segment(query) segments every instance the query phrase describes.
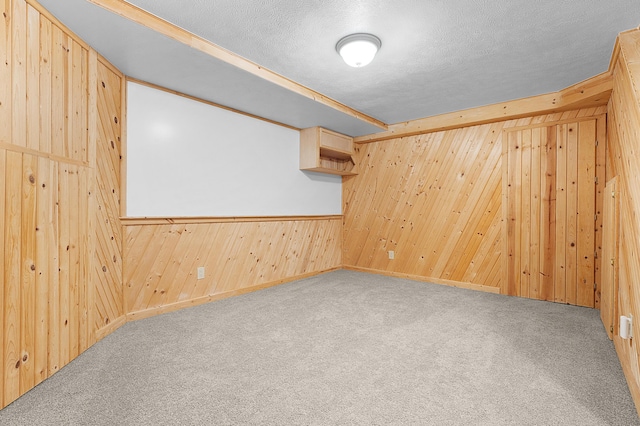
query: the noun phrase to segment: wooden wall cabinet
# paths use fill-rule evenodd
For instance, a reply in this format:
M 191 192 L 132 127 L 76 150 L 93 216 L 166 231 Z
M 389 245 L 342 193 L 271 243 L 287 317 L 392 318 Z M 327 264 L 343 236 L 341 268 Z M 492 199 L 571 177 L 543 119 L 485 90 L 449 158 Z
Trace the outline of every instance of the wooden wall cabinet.
M 348 176 L 357 174 L 356 166 L 353 156 L 353 138 L 319 127 L 314 127 L 301 130 L 300 139 L 300 169 L 324 173 Z

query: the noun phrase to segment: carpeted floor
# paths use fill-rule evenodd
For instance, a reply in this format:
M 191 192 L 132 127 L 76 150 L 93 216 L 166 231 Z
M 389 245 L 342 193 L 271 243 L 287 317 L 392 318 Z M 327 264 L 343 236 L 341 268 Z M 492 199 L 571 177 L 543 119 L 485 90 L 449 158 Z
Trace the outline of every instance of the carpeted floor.
M 450 425 L 640 425 L 612 343 L 608 340 L 596 310 L 521 299 L 348 271 L 338 271 L 177 312 L 129 323 L 85 352 L 80 358 L 0 412 L 0 425 L 224 425 L 247 424 L 272 425 L 385 425 L 389 424 Z

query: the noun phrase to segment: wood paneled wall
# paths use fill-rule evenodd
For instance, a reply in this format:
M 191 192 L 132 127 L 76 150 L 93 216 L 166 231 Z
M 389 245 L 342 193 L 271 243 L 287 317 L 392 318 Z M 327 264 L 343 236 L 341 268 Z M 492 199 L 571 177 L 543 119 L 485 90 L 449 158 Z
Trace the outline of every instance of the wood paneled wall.
M 140 318 L 198 304 L 342 267 L 341 250 L 342 219 L 340 215 L 314 218 L 264 218 L 228 220 L 220 219 L 201 220 L 195 219 L 162 221 L 125 220 L 124 256 L 126 260 L 124 271 L 124 297 L 129 318 Z M 197 280 L 197 267 L 205 267 L 205 279 Z
M 120 222 L 121 202 L 122 120 L 123 115 L 125 80 L 117 71 L 98 61 L 97 77 L 96 158 L 95 170 L 97 187 L 96 194 L 95 224 L 91 225 L 96 234 L 94 274 L 96 294 L 94 301 L 95 311 L 93 327 L 97 330 L 98 339 L 118 326 L 122 324 L 125 318 L 122 287 L 123 258 L 122 227 Z
M 615 52 L 614 87 L 608 110 L 608 126 L 609 138 L 608 163 L 611 167 L 607 174 L 611 177 L 618 176 L 619 205 L 619 243 L 617 265 L 618 284 L 617 311 L 619 315 L 634 315 L 633 336 L 640 336 L 640 295 L 640 111 L 640 29 L 620 34 Z M 637 337 L 631 340 L 623 340 L 618 337 L 618 318 L 614 318 L 614 342 L 626 376 L 636 407 L 640 409 L 640 364 L 639 347 L 636 341 Z
M 0 303 L 3 312 L 0 329 L 0 408 L 5 406 L 68 363 L 96 341 L 101 317 L 100 306 L 112 300 L 101 293 L 119 294 L 121 259 L 117 245 L 121 243 L 118 219 L 119 174 L 103 164 L 108 156 L 119 164 L 119 144 L 108 145 L 109 138 L 119 142 L 120 129 L 117 123 L 121 113 L 120 89 L 122 77 L 85 44 L 74 36 L 35 2 L 22 0 L 8 0 L 0 3 L 0 160 L 0 233 L 3 242 L 0 246 Z M 99 265 L 107 265 L 116 272 L 103 278 Z M 98 226 L 107 218 L 114 223 L 110 229 Z M 109 313 L 114 319 L 123 313 L 121 307 Z M 110 125 L 97 116 L 116 123 Z
M 605 152 L 605 139 L 598 143 L 598 126 L 603 133 L 607 127 L 605 115 L 597 118 L 575 119 L 552 125 L 534 125 L 505 130 L 503 141 L 503 187 L 505 219 L 503 269 L 502 293 L 513 295 L 595 308 L 596 284 L 595 268 L 596 254 L 596 164 L 598 152 L 603 164 Z
M 505 285 L 506 263 L 503 255 L 506 229 L 503 225 L 509 210 L 503 210 L 503 172 L 508 150 L 503 152 L 503 140 L 506 130 L 525 127 L 543 129 L 558 122 L 581 121 L 588 117 L 602 116 L 607 107 L 599 107 L 413 136 L 356 146 L 356 161 L 359 166 L 359 176 L 343 178 L 344 223 L 344 265 L 348 268 L 373 271 L 458 286 L 529 297 L 544 298 L 538 291 L 522 293 L 520 285 Z M 571 169 L 578 173 L 577 145 L 568 140 L 570 149 L 577 155 L 570 157 Z M 598 250 L 597 241 L 592 240 L 590 254 L 591 270 L 595 274 L 594 252 Z M 539 167 L 533 167 L 529 179 L 537 179 L 541 176 Z M 593 294 L 582 304 L 597 305 L 598 301 Z M 601 161 L 595 166 L 604 174 L 604 143 Z M 594 228 L 591 235 L 597 240 L 596 224 L 592 213 L 589 218 Z M 594 186 L 592 203 L 597 212 L 596 190 Z M 389 259 L 388 251 L 394 251 L 395 259 Z M 600 137 L 605 138 L 603 125 Z M 575 297 L 569 300 L 561 300 L 576 303 Z M 565 239 L 561 246 L 571 243 Z M 531 185 L 527 194 L 531 197 Z

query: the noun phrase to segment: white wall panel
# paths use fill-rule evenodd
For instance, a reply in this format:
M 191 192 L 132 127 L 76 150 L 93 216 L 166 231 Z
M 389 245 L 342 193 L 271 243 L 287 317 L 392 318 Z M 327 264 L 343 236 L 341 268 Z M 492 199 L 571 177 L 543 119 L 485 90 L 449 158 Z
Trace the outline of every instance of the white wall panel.
M 183 97 L 135 83 L 128 82 L 127 119 L 127 216 L 137 217 L 180 216 L 238 216 L 317 215 L 341 214 L 341 177 L 300 171 L 298 167 L 299 159 L 299 132 Z

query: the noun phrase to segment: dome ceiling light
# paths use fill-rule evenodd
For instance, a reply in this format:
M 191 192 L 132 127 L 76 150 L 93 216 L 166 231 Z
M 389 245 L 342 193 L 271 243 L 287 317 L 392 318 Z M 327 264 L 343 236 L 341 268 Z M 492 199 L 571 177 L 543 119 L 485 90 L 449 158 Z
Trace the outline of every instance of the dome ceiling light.
M 371 34 L 361 33 L 357 33 L 346 36 L 339 40 L 336 46 L 336 50 L 347 64 L 353 67 L 363 67 L 369 64 L 374 58 L 381 46 L 381 42 L 379 38 Z

